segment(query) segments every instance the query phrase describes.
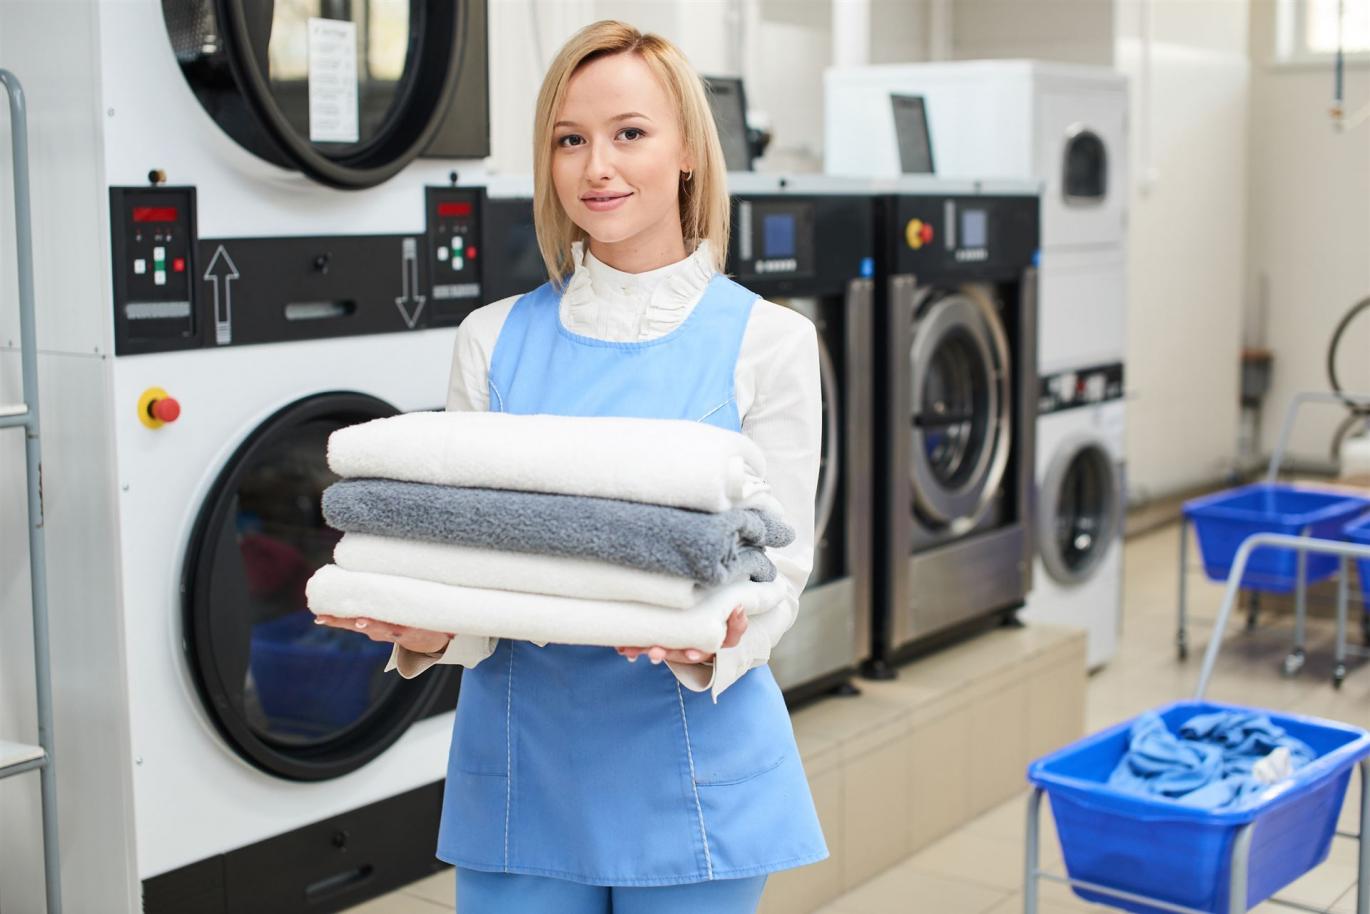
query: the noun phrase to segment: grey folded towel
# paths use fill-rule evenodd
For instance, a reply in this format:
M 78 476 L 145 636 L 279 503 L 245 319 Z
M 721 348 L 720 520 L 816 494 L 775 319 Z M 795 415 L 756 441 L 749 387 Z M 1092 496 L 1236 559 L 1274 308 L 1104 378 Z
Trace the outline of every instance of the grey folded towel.
M 775 516 L 757 509 L 736 509 L 714 513 L 600 498 L 452 486 L 366 478 L 339 480 L 324 491 L 322 506 L 325 521 L 340 531 L 416 539 L 517 552 L 580 557 L 692 579 L 709 586 L 747 578 L 761 582 L 774 580 L 777 570 L 763 551 L 766 546 L 786 546 L 796 538 L 792 528 Z

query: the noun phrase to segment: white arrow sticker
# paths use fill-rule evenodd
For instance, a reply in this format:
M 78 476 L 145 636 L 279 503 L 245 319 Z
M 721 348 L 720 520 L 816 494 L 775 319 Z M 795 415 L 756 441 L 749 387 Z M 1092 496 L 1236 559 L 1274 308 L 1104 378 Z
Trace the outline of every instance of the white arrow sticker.
M 215 341 L 217 345 L 225 345 L 231 342 L 232 330 L 231 282 L 241 277 L 225 246 L 219 245 L 204 275 L 204 280 L 213 282 L 214 296 Z
M 396 298 L 396 304 L 410 329 L 414 328 L 426 301 L 426 295 L 417 294 L 418 280 L 417 241 L 413 238 L 404 238 L 402 244 L 402 296 Z M 412 315 L 409 309 L 413 306 Z

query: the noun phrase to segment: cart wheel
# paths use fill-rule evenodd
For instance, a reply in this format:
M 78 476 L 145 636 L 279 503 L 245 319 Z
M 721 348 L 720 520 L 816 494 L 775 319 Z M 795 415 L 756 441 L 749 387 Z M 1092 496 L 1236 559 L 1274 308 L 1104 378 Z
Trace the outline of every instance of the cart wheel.
M 1345 665 L 1339 664 L 1335 668 L 1333 674 L 1333 685 L 1335 689 L 1341 689 L 1347 672 Z
M 1284 660 L 1282 670 L 1284 676 L 1291 677 L 1297 675 L 1303 667 L 1305 660 L 1303 652 L 1296 651 L 1289 654 Z

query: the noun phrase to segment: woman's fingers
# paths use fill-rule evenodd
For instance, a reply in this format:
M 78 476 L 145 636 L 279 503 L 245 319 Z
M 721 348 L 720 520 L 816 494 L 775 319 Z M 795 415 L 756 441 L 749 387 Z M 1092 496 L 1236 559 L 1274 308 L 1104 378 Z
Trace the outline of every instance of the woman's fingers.
M 722 645 L 724 648 L 736 646 L 740 641 L 748 626 L 747 617 L 742 607 L 738 605 L 729 617 L 727 631 Z

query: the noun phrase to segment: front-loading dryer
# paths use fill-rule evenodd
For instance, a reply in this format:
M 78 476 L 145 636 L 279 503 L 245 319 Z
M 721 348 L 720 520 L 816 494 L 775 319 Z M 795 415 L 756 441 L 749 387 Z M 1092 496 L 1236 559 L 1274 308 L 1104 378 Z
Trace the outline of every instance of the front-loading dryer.
M 1033 588 L 1022 619 L 1083 628 L 1087 633 L 1087 665 L 1092 670 L 1106 664 L 1117 652 L 1123 605 L 1123 563 L 1121 537 L 1126 508 L 1124 435 L 1125 411 L 1122 364 L 1112 363 L 1042 377 L 1038 408 L 1036 527 L 1037 554 Z
M 875 562 L 871 675 L 886 675 L 891 663 L 1020 608 L 1029 587 L 1031 548 L 1030 502 L 1036 398 L 1036 268 L 1039 211 L 1036 185 L 1011 181 L 999 186 L 928 179 L 906 179 L 879 202 L 875 337 Z
M 457 674 L 445 667 L 412 682 L 381 673 L 387 659 L 361 636 L 308 626 L 301 585 L 328 558 L 333 536 L 317 512 L 330 430 L 398 411 L 443 408 L 457 323 L 483 302 L 480 174 L 489 143 L 484 0 L 251 3 L 244 0 L 92 0 L 80 4 L 9 4 L 0 46 L 29 96 L 38 353 L 44 423 L 43 493 L 53 654 L 54 733 L 65 901 L 72 910 L 153 912 L 339 910 L 431 871 Z M 28 839 L 37 811 L 24 794 L 0 792 L 0 877 L 6 910 L 42 906 L 32 879 L 41 851 Z M 0 401 L 17 399 L 14 350 L 0 346 Z M 31 698 L 7 688 L 0 725 L 9 730 Z M 26 593 L 5 589 L 0 620 L 28 614 Z M 23 554 L 0 549 L 0 579 L 19 581 Z M 27 644 L 0 640 L 0 668 L 13 671 Z M 23 465 L 2 461 L 0 486 L 21 492 Z M 0 342 L 13 338 L 9 301 L 0 306 Z

